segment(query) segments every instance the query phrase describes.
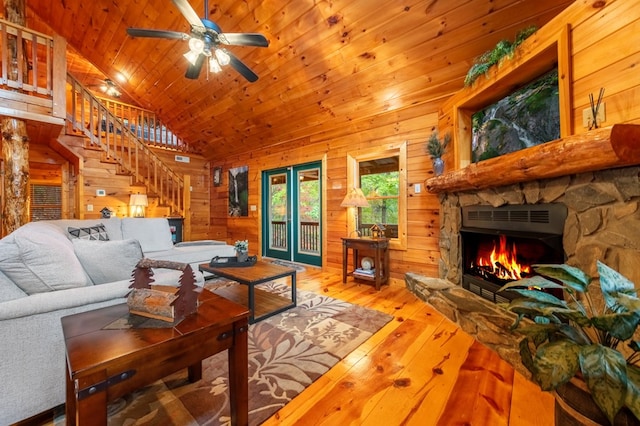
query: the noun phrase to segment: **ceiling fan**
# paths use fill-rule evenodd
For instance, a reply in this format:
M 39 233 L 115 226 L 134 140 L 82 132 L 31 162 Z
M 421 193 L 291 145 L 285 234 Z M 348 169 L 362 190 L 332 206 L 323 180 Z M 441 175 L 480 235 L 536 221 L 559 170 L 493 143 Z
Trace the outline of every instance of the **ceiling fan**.
M 197 79 L 206 59 L 211 72 L 220 72 L 222 66 L 229 64 L 246 79 L 250 82 L 255 82 L 259 77 L 255 73 L 235 56 L 221 45 L 268 47 L 269 42 L 264 35 L 257 33 L 223 33 L 219 26 L 207 18 L 200 18 L 191 6 L 187 0 L 171 0 L 191 26 L 190 34 L 175 31 L 137 28 L 128 28 L 127 33 L 133 37 L 143 37 L 173 39 L 188 40 L 189 51 L 183 55 L 190 63 L 184 77 L 191 79 Z M 208 10 L 208 0 L 205 0 L 205 17 Z

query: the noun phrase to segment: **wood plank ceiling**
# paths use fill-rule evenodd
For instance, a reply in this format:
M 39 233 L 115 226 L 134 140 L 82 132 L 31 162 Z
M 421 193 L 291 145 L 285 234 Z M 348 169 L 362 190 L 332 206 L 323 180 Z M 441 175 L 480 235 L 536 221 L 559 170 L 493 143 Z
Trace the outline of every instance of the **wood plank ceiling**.
M 186 41 L 128 37 L 127 27 L 150 28 L 189 32 L 189 24 L 170 0 L 26 0 L 28 9 L 27 26 L 47 33 L 53 31 L 66 38 L 73 51 L 69 55 L 69 71 L 85 84 L 96 85 L 105 75 L 115 81 L 120 72 L 127 80 L 117 85 L 126 94 L 124 98 L 156 112 L 171 129 L 208 158 L 214 159 L 262 147 L 302 140 L 325 130 L 372 118 L 381 113 L 441 100 L 462 88 L 464 76 L 475 58 L 503 39 L 512 40 L 521 29 L 531 25 L 542 26 L 572 2 L 568 0 L 269 0 L 211 0 L 207 16 L 226 32 L 260 32 L 270 40 L 269 48 L 231 46 L 230 50 L 261 77 L 254 83 L 248 82 L 227 65 L 221 74 L 208 74 L 204 69 L 197 81 L 184 78 L 187 63 L 183 55 L 188 49 Z M 204 0 L 189 0 L 198 16 L 204 16 Z

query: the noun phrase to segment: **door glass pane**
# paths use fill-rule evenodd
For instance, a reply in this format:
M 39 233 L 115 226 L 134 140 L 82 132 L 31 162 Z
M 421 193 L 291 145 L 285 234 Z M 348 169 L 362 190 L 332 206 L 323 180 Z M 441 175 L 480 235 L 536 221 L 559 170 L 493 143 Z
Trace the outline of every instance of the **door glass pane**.
M 287 178 L 286 174 L 279 174 L 270 176 L 269 196 L 270 204 L 269 212 L 270 216 L 270 221 L 269 225 L 270 229 L 269 248 L 273 249 L 286 251 L 288 246 L 287 227 Z
M 320 213 L 321 209 L 320 190 L 319 169 L 308 169 L 297 172 L 298 195 L 298 201 L 297 210 L 299 216 L 297 237 L 298 250 L 300 253 L 313 254 L 320 254 Z

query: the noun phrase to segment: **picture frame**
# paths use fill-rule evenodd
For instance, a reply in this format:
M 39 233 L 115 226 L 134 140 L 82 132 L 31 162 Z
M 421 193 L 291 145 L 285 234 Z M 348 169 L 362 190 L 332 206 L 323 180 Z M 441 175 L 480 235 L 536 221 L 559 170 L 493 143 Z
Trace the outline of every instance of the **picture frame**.
M 222 185 L 222 167 L 217 166 L 219 167 L 214 167 L 213 172 L 213 185 L 214 187 L 218 187 Z

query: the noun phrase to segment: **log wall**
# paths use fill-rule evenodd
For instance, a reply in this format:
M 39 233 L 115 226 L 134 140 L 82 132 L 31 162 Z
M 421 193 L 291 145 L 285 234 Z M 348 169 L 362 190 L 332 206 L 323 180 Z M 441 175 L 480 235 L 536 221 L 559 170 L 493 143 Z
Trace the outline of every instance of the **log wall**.
M 324 181 L 326 205 L 324 219 L 325 232 L 323 266 L 335 270 L 341 268 L 341 250 L 340 237 L 345 236 L 347 231 L 346 209 L 339 206 L 346 192 L 347 154 L 378 146 L 382 148 L 389 142 L 408 141 L 408 247 L 407 251 L 391 250 L 390 266 L 392 279 L 401 279 L 407 271 L 438 277 L 439 249 L 439 204 L 438 197 L 423 190 L 420 194 L 414 194 L 413 185 L 433 176 L 430 161 L 424 150 L 425 141 L 434 128 L 442 130 L 453 125 L 450 109 L 456 97 L 444 104 L 428 99 L 417 100 L 413 105 L 392 113 L 384 112 L 358 120 L 357 108 L 353 112 L 354 118 L 349 126 L 325 127 L 321 133 L 312 134 L 289 141 L 278 149 L 258 150 L 212 162 L 212 166 L 223 166 L 223 185 L 211 191 L 212 234 L 221 239 L 226 230 L 226 240 L 249 239 L 252 253 L 258 252 L 260 241 L 260 177 L 262 171 L 321 159 L 326 156 Z M 582 110 L 588 107 L 588 93 L 598 94 L 600 87 L 605 87 L 606 119 L 605 126 L 621 123 L 640 123 L 640 78 L 636 66 L 640 58 L 640 47 L 636 38 L 640 24 L 635 2 L 619 0 L 605 2 L 577 1 L 539 32 L 543 38 L 570 26 L 569 54 L 571 71 L 570 88 L 571 134 L 586 132 L 582 125 Z M 258 207 L 248 218 L 228 218 L 227 213 L 227 169 L 244 165 L 249 165 L 249 203 Z M 454 168 L 452 149 L 446 158 L 448 170 Z M 469 92 L 478 88 L 465 89 L 463 96 L 470 96 Z M 356 100 L 346 99 L 345 107 Z M 282 129 L 285 134 L 292 129 Z M 218 225 L 226 222 L 226 227 Z

